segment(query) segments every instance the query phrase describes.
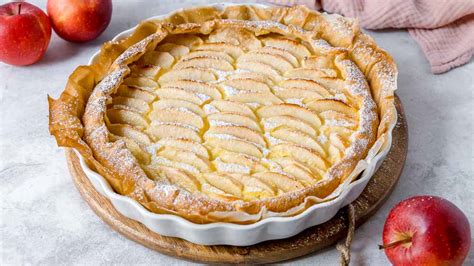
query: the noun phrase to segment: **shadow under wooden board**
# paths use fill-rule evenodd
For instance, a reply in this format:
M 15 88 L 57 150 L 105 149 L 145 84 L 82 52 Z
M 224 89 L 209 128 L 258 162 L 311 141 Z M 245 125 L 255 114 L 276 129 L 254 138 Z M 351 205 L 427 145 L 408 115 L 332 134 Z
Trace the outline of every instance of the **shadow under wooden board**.
M 312 227 L 290 238 L 263 242 L 252 246 L 238 247 L 221 245 L 207 246 L 199 245 L 177 238 L 162 236 L 151 231 L 139 222 L 125 217 L 117 212 L 108 199 L 98 193 L 85 175 L 80 165 L 79 160 L 72 150 L 68 148 L 66 155 L 70 172 L 77 188 L 84 199 L 98 216 L 116 231 L 130 239 L 152 249 L 167 255 L 189 260 L 207 263 L 267 263 L 283 261 L 306 255 L 331 245 L 347 235 L 347 213 L 346 208 L 342 209 L 329 221 L 320 225 Z M 374 175 L 361 195 L 354 201 L 356 225 L 360 225 L 378 210 L 393 190 L 402 172 L 406 157 L 408 145 L 408 129 L 402 105 L 398 97 L 396 97 L 396 106 L 398 113 L 398 120 L 393 132 L 393 138 L 391 150 L 378 170 Z

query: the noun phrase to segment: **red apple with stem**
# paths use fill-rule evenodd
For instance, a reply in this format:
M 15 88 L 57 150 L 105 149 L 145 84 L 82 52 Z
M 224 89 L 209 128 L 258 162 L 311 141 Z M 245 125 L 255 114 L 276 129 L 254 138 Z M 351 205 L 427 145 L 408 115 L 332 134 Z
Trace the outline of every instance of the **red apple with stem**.
M 390 212 L 386 221 L 383 232 L 383 244 L 379 247 L 384 250 L 391 263 L 395 265 L 461 265 L 469 251 L 471 243 L 471 236 L 470 225 L 467 218 L 462 211 L 450 202 L 439 197 L 431 196 L 416 196 L 403 201 L 396 205 Z
M 84 42 L 92 40 L 98 37 L 107 27 L 111 19 L 112 9 L 112 4 L 111 0 L 48 0 L 47 5 L 47 10 L 52 22 L 53 29 L 63 39 L 73 42 Z
M 12 2 L 0 6 L 0 61 L 13 65 L 23 66 L 32 64 L 40 60 L 46 51 L 50 41 L 51 35 L 51 25 L 48 16 L 39 8 L 31 4 L 23 2 Z

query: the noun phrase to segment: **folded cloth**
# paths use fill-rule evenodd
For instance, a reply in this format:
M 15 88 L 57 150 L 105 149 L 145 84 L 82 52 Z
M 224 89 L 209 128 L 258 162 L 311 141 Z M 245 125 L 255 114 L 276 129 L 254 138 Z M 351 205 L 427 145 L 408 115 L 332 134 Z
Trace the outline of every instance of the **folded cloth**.
M 322 9 L 330 13 L 339 13 L 346 16 L 358 18 L 363 27 L 369 29 L 398 28 L 406 28 L 411 36 L 417 41 L 429 62 L 433 73 L 437 74 L 445 72 L 453 68 L 464 64 L 470 61 L 474 52 L 474 0 L 346 0 L 263 0 L 263 2 L 289 6 L 299 4 L 315 9 Z

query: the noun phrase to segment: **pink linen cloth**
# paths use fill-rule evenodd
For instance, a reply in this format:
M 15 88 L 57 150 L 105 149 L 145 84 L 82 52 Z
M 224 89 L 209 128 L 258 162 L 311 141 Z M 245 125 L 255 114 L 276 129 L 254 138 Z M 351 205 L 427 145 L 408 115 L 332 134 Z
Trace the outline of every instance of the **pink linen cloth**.
M 417 41 L 429 62 L 433 73 L 437 74 L 445 72 L 453 68 L 464 64 L 470 61 L 474 52 L 474 0 L 261 0 L 265 2 L 288 6 L 299 4 L 304 5 L 317 10 L 321 9 L 330 13 L 339 13 L 349 17 L 357 17 L 364 28 L 371 29 L 396 28 L 406 28 L 411 36 Z

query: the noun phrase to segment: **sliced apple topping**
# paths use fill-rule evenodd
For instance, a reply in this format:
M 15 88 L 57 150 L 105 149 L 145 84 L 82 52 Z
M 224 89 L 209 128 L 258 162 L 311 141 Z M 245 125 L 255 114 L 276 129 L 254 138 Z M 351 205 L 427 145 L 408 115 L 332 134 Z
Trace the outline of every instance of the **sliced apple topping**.
M 233 177 L 230 175 L 223 173 L 214 173 L 212 174 L 204 174 L 203 176 L 209 184 L 227 193 L 235 196 L 239 198 L 241 198 L 244 187 L 242 183 L 238 181 L 238 179 Z
M 189 60 L 195 58 L 201 58 L 205 57 L 223 60 L 227 61 L 229 63 L 233 63 L 234 61 L 233 57 L 226 53 L 221 51 L 213 51 L 205 50 L 207 51 L 199 50 L 198 51 L 194 51 L 186 55 L 181 58 L 183 60 Z
M 237 58 L 243 54 L 244 54 L 244 52 L 239 46 L 226 43 L 222 42 L 215 42 L 213 43 L 206 43 L 199 46 L 194 49 L 197 51 L 215 51 L 219 52 L 222 51 L 228 54 L 234 58 Z
M 158 51 L 171 53 L 170 54 L 174 57 L 182 57 L 190 53 L 188 52 L 190 51 L 188 47 L 183 45 L 172 43 L 164 43 L 156 47 L 157 52 Z
M 256 157 L 262 157 L 262 153 L 258 147 L 254 144 L 244 140 L 240 140 L 236 138 L 229 135 L 208 135 L 206 140 L 205 145 L 210 147 L 217 152 L 221 149 L 239 153 L 241 153 Z
M 261 47 L 262 45 L 259 39 L 251 32 L 245 29 L 234 27 L 225 27 L 220 29 L 215 30 L 209 37 L 208 41 L 212 43 L 225 43 L 239 46 L 247 50 L 253 50 Z
M 219 134 L 225 134 L 234 136 L 238 138 L 246 140 L 250 142 L 255 143 L 261 146 L 265 146 L 266 144 L 265 140 L 259 132 L 248 128 L 247 127 L 237 126 L 219 126 L 215 127 L 212 127 L 208 130 L 204 136 L 206 139 L 206 135 Z
M 123 84 L 132 87 L 136 87 L 146 91 L 153 92 L 158 86 L 158 85 L 154 80 L 144 77 L 129 77 L 124 80 Z
M 229 100 L 238 102 L 249 103 L 257 103 L 261 105 L 279 104 L 284 102 L 283 101 L 270 92 L 242 92 L 240 93 L 228 96 L 227 97 Z
M 119 139 L 123 140 L 125 143 L 127 148 L 138 161 L 139 163 L 144 164 L 149 164 L 151 161 L 151 155 L 144 150 L 140 146 L 139 144 L 132 139 L 125 137 L 112 137 L 112 141 Z
M 334 58 L 330 56 L 311 55 L 303 59 L 302 66 L 306 68 L 319 69 L 334 69 L 335 67 L 334 62 Z
M 300 189 L 303 189 L 304 187 L 301 183 L 294 179 L 289 176 L 277 173 L 271 172 L 263 172 L 261 173 L 257 173 L 253 175 L 253 176 L 265 181 L 267 183 L 273 184 L 277 189 L 282 191 L 284 192 L 288 192 Z
M 170 68 L 174 62 L 175 60 L 173 56 L 170 53 L 166 52 L 150 51 L 146 53 L 138 60 L 139 65 L 140 64 L 147 65 L 153 65 L 158 66 L 162 68 Z
M 322 99 L 323 97 L 322 95 L 317 92 L 312 91 L 304 89 L 296 88 L 288 88 L 290 89 L 286 89 L 274 90 L 275 95 L 282 99 L 286 100 L 293 99 L 301 99 L 302 103 L 313 100 L 318 99 Z
M 245 70 L 239 69 L 235 72 L 234 72 L 231 78 L 232 80 L 249 79 L 263 83 L 268 84 L 266 85 L 272 84 L 272 83 L 271 79 L 268 78 L 263 74 L 249 71 Z
M 162 109 L 175 108 L 179 108 L 183 109 L 184 107 L 188 111 L 192 112 L 202 117 L 203 116 L 205 115 L 203 110 L 201 109 L 199 105 L 193 103 L 188 101 L 175 99 L 162 99 L 153 103 L 153 109 Z
M 265 118 L 276 116 L 280 116 L 284 115 L 293 117 L 299 119 L 308 123 L 313 126 L 320 126 L 321 122 L 318 116 L 313 112 L 297 105 L 291 104 L 280 104 L 276 105 L 265 106 L 257 110 L 258 117 Z
M 223 112 L 239 114 L 245 116 L 246 116 L 252 119 L 256 119 L 255 115 L 251 109 L 246 105 L 242 103 L 225 100 L 215 100 L 208 104 L 210 106 L 206 109 L 210 110 L 207 113 L 209 114 L 217 112 Z
M 269 78 L 274 81 L 279 81 L 281 78 L 280 73 L 271 65 L 254 60 L 252 61 L 239 61 L 237 65 L 238 68 L 246 70 L 255 72 L 259 74 L 261 74 Z
M 199 57 L 195 57 L 184 59 L 183 59 L 177 63 L 174 67 L 174 69 L 182 69 L 191 67 L 195 67 L 208 69 L 211 68 L 224 71 L 230 71 L 234 70 L 233 66 L 227 61 L 223 59 L 216 57 L 206 56 L 203 56 Z
M 211 126 L 217 126 L 234 125 L 246 127 L 253 130 L 257 131 L 261 131 L 260 127 L 256 121 L 246 116 L 236 113 L 222 112 L 218 112 L 220 113 L 215 113 L 208 115 L 208 119 L 210 122 Z M 225 122 L 223 123 L 218 123 L 220 122 Z
M 305 184 L 307 186 L 311 185 L 315 183 L 319 180 L 311 171 L 300 164 L 296 163 L 294 164 L 290 164 L 287 166 L 283 168 L 283 173 L 284 172 L 293 177 L 301 183 Z
M 263 119 L 263 124 L 264 128 L 266 131 L 270 131 L 275 128 L 283 125 L 292 128 L 296 129 L 305 133 L 309 135 L 314 136 L 316 135 L 316 132 L 314 128 L 310 125 L 305 122 L 288 115 L 280 115 L 278 116 L 274 116 L 266 118 Z
M 263 39 L 263 41 L 266 46 L 269 46 L 279 48 L 286 50 L 296 57 L 301 60 L 303 58 L 311 55 L 310 51 L 302 44 L 294 40 L 289 39 L 285 38 L 267 38 Z
M 148 125 L 148 121 L 139 114 L 130 110 L 112 108 L 107 110 L 107 117 L 111 124 L 127 124 L 138 127 L 139 128 L 146 128 Z
M 193 175 L 179 169 L 177 169 L 170 167 L 162 166 L 158 166 L 153 168 L 154 170 L 158 172 L 160 176 L 164 176 L 170 183 L 175 184 L 191 192 L 198 191 L 200 190 L 200 182 Z
M 149 134 L 155 140 L 166 138 L 184 138 L 198 142 L 202 141 L 200 135 L 196 132 L 194 128 L 188 127 L 184 125 L 178 124 L 162 124 L 152 123 L 150 127 L 144 131 Z
M 178 80 L 162 88 L 171 87 L 180 88 L 185 90 L 207 95 L 212 98 L 217 100 L 218 99 L 222 99 L 222 96 L 220 92 L 216 87 L 211 84 L 204 82 L 192 80 Z
M 278 139 L 293 143 L 299 146 L 308 148 L 317 152 L 324 157 L 326 154 L 324 148 L 314 139 L 310 136 L 300 131 L 292 129 L 286 126 L 282 126 L 272 131 L 271 134 L 274 137 Z
M 158 141 L 157 144 L 161 146 L 168 147 L 172 147 L 183 150 L 187 151 L 192 152 L 204 158 L 205 158 L 209 159 L 209 155 L 207 149 L 200 143 L 189 139 L 179 138 L 163 138 Z M 178 136 L 173 136 L 176 137 Z
M 139 113 L 144 114 L 150 111 L 150 107 L 148 103 L 147 102 L 140 99 L 118 96 L 119 97 L 114 97 L 112 100 L 112 106 L 126 109 L 130 109 Z
M 333 78 L 337 77 L 337 73 L 335 70 L 331 69 L 319 69 L 301 68 L 298 68 L 290 70 L 284 74 L 287 77 L 293 78 L 306 79 L 318 81 L 320 77 L 326 77 Z
M 275 196 L 277 192 L 273 185 L 267 183 L 263 180 L 249 175 L 239 174 L 229 174 L 241 182 L 244 186 L 243 194 L 244 200 L 249 200 L 257 198 L 265 198 Z
M 129 87 L 125 85 L 121 85 L 118 89 L 116 93 L 116 95 L 133 98 L 140 99 L 149 103 L 154 101 L 156 99 L 156 95 L 141 89 L 132 87 Z
M 246 167 L 246 172 L 259 172 L 267 170 L 265 166 L 260 163 L 257 157 L 250 156 L 245 154 L 233 152 L 225 150 L 222 150 L 217 153 L 213 155 L 218 158 L 213 161 L 216 162 L 225 163 L 233 165 L 238 165 Z
M 248 79 L 234 79 L 228 80 L 221 82 L 221 85 L 231 87 L 241 91 L 256 92 L 270 92 L 271 90 L 269 86 L 266 83 L 251 79 L 247 78 Z
M 358 114 L 358 111 L 354 108 L 348 105 L 341 101 L 333 99 L 322 99 L 313 101 L 307 103 L 307 107 L 312 110 L 319 113 L 326 111 L 331 110 L 344 114 L 351 118 L 356 118 Z
M 202 129 L 204 125 L 203 119 L 199 116 L 192 112 L 187 111 L 187 109 L 183 108 L 170 108 L 166 109 L 157 109 L 152 111 L 149 115 L 149 120 L 167 123 L 180 123 L 184 124 L 189 125 L 195 128 Z
M 108 128 L 110 132 L 116 135 L 134 140 L 137 143 L 143 145 L 150 145 L 151 141 L 148 135 L 142 131 L 129 125 L 123 124 L 109 124 Z
M 289 89 L 294 88 L 303 89 L 315 92 L 319 94 L 324 98 L 328 98 L 332 96 L 330 92 L 327 89 L 317 82 L 312 80 L 304 79 L 299 79 L 291 78 L 281 82 L 279 85 L 283 88 Z
M 166 73 L 159 78 L 159 83 L 161 84 L 165 84 L 171 82 L 173 82 L 179 80 L 194 80 L 206 82 L 212 81 L 216 80 L 216 76 L 213 72 L 209 70 L 192 67 L 188 68 L 186 68 L 178 70 L 174 70 Z
M 287 157 L 291 157 L 303 164 L 311 169 L 315 168 L 322 170 L 327 170 L 328 166 L 327 162 L 315 152 L 309 149 L 301 147 L 291 144 L 287 144 L 283 143 L 285 144 L 280 144 L 273 147 L 272 148 L 268 156 L 271 159 L 276 158 Z
M 204 157 L 199 156 L 195 153 L 189 151 L 183 150 L 174 147 L 166 146 L 157 151 L 157 155 L 165 158 L 171 161 L 179 162 L 191 165 L 198 169 L 202 172 L 209 172 L 211 165 L 209 161 Z
M 261 52 L 253 51 L 255 52 L 250 52 L 238 58 L 238 63 L 245 62 L 260 62 L 265 64 L 270 65 L 275 69 L 281 73 L 283 73 L 292 69 L 293 69 L 293 65 L 284 58 L 283 56 Z
M 140 77 L 146 77 L 151 79 L 156 80 L 160 72 L 161 68 L 161 67 L 153 65 L 132 65 L 130 68 L 131 72 L 131 76 Z
M 209 99 L 209 96 L 205 97 L 205 95 L 201 96 L 195 93 L 178 88 L 174 88 L 168 87 L 169 88 L 164 88 L 156 90 L 155 93 L 156 94 L 162 99 L 171 99 L 182 100 L 190 102 L 197 105 L 201 105 L 202 104 Z
M 263 53 L 278 55 L 284 58 L 289 62 L 291 63 L 293 67 L 298 67 L 299 65 L 298 59 L 287 50 L 281 48 L 269 46 L 264 46 L 266 47 L 261 48 L 256 51 L 261 52 L 265 52 Z

